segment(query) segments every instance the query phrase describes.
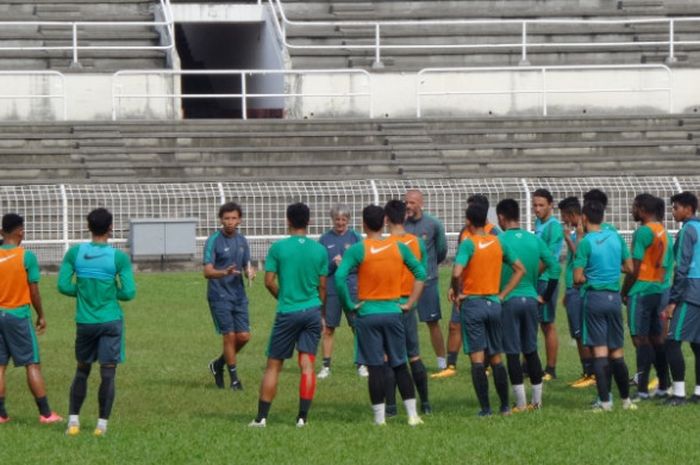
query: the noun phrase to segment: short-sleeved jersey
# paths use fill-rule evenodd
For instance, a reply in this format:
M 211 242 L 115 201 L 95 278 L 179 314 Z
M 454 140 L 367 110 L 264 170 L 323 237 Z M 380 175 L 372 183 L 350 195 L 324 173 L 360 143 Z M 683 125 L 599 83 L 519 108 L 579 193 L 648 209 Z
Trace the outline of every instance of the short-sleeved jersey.
M 485 233 L 492 235 L 497 236 L 503 232 L 495 225 L 489 222 L 487 222 L 484 227 Z M 471 234 L 466 226 L 460 231 L 458 241 L 458 245 L 466 239 L 471 236 Z
M 586 278 L 585 289 L 616 291 L 620 291 L 621 264 L 630 257 L 630 252 L 624 240 L 615 230 L 600 230 L 587 233 L 580 241 L 576 253 L 574 264 L 575 269 L 582 268 Z
M 1 245 L 0 250 L 0 311 L 4 311 L 19 317 L 28 317 L 30 313 L 29 305 L 31 301 L 29 283 L 38 283 L 40 278 L 40 270 L 36 257 L 31 251 L 12 245 Z
M 328 275 L 328 260 L 325 248 L 319 243 L 304 236 L 292 236 L 276 242 L 270 247 L 265 262 L 265 271 L 278 274 L 279 292 L 277 299 L 277 313 L 290 313 L 322 305 L 318 289 L 320 282 L 320 278 Z
M 421 263 L 424 268 L 427 267 L 427 253 L 425 245 L 423 241 L 417 237 L 408 233 L 399 236 L 391 235 L 387 239 L 403 243 L 405 245 L 410 249 L 413 254 Z M 411 294 L 415 280 L 412 272 L 404 265 L 402 270 L 401 289 L 401 297 L 405 297 Z
M 243 273 L 250 260 L 250 251 L 248 242 L 242 234 L 238 233 L 228 237 L 222 230 L 218 230 L 208 238 L 204 246 L 203 265 L 211 264 L 217 270 L 223 270 L 233 265 L 241 274 L 228 275 L 221 278 L 207 280 L 207 297 L 210 302 L 225 301 L 237 301 L 245 297 L 245 287 L 243 281 Z
M 537 290 L 540 262 L 545 264 L 547 272 L 552 276 L 559 276 L 560 268 L 558 261 L 552 254 L 542 239 L 527 231 L 517 228 L 507 230 L 498 237 L 525 267 L 526 273 L 513 291 L 507 295 L 505 300 L 515 297 L 525 297 L 536 298 L 538 294 Z M 513 272 L 511 267 L 503 266 L 501 276 L 501 290 L 512 277 Z
M 324 233 L 319 239 L 319 243 L 325 247 L 327 252 L 329 263 L 329 269 L 327 287 L 327 295 L 336 295 L 337 293 L 333 277 L 337 269 L 337 266 L 333 258 L 339 255 L 342 257 L 346 251 L 350 247 L 355 244 L 362 241 L 361 235 L 352 229 L 348 229 L 345 233 L 339 234 L 332 229 Z M 348 285 L 356 288 L 357 282 L 357 274 L 356 270 L 352 270 L 348 277 Z
M 629 293 L 632 294 L 642 294 L 646 295 L 660 293 L 662 289 L 665 273 L 664 263 L 668 246 L 668 237 L 664 227 L 659 223 L 649 223 L 639 227 L 635 232 L 632 239 L 632 258 L 641 262 L 639 276 Z
M 135 298 L 136 288 L 131 263 L 128 256 L 122 251 L 116 249 L 105 243 L 95 243 L 91 242 L 76 245 L 70 248 L 66 254 L 61 265 L 58 278 L 58 291 L 65 295 L 76 297 L 76 322 L 83 324 L 96 324 L 117 321 L 123 319 L 123 313 L 119 301 L 127 301 Z
M 573 274 L 575 253 L 567 246 L 567 251 L 565 271 L 565 284 L 566 288 L 572 288 L 574 285 Z M 575 245 L 578 239 L 578 234 L 575 230 L 571 232 L 570 238 Z
M 419 220 L 408 218 L 404 225 L 406 232 L 415 235 L 424 241 L 427 251 L 428 256 L 427 260 L 428 266 L 428 281 L 435 280 L 438 278 L 438 263 L 442 262 L 445 258 L 447 253 L 447 245 L 444 227 L 438 219 L 424 212 Z
M 344 256 L 335 277 L 339 298 L 346 310 L 353 310 L 355 305 L 352 301 L 345 280 L 351 269 L 358 268 L 358 298 L 362 304 L 358 311 L 360 315 L 384 313 L 397 313 L 402 312 L 398 304 L 402 291 L 402 280 L 404 268 L 408 268 L 416 280 L 425 281 L 427 275 L 425 269 L 407 246 L 400 241 L 385 239 L 367 239 L 363 242 L 350 247 Z
M 464 267 L 461 278 L 462 286 L 462 294 L 472 297 L 476 296 L 493 298 L 500 292 L 501 276 L 503 263 L 511 264 L 517 261 L 510 250 L 501 240 L 501 235 L 495 237 L 491 235 L 473 235 L 460 244 L 456 258 L 454 263 Z
M 564 241 L 563 228 L 560 222 L 553 215 L 543 222 L 537 217 L 535 224 L 535 234 L 543 240 L 551 252 L 556 258 L 558 260 L 561 253 Z M 540 275 L 539 280 L 559 279 L 559 276 L 550 276 L 548 272 L 545 272 Z

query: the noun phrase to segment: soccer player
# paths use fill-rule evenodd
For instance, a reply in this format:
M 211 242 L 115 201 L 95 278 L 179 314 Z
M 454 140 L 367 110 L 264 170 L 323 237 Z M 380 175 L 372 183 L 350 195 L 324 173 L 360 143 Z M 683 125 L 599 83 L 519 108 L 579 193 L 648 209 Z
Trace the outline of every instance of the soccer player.
M 127 254 L 110 246 L 108 240 L 112 232 L 113 216 L 106 208 L 99 208 L 90 212 L 87 217 L 88 228 L 92 236 L 92 241 L 72 246 L 63 258 L 58 277 L 58 291 L 64 295 L 76 298 L 76 319 L 77 327 L 75 349 L 77 368 L 70 390 L 68 428 L 66 433 L 72 437 L 80 433 L 79 413 L 87 394 L 87 384 L 92 365 L 95 361 L 100 364 L 101 383 L 98 391 L 99 416 L 94 436 L 105 435 L 115 396 L 115 386 L 116 366 L 124 360 L 124 333 L 123 312 L 119 302 L 132 300 L 137 292 L 131 264 Z
M 668 398 L 671 385 L 671 381 L 665 347 L 665 338 L 668 331 L 668 320 L 663 320 L 662 337 L 664 341 L 663 345 L 655 347 L 655 353 L 654 364 L 658 378 L 658 384 L 654 393 L 654 397 L 662 399 Z M 661 313 L 665 309 L 669 302 L 673 278 L 674 252 L 674 242 L 670 233 L 666 229 L 667 243 L 667 247 L 664 259 L 664 281 L 661 286 L 662 291 L 660 305 Z M 656 218 L 658 222 L 663 223 L 666 213 L 666 206 L 664 200 L 657 197 Z
M 315 357 L 321 334 L 323 304 L 326 294 L 326 277 L 328 273 L 328 260 L 325 248 L 317 242 L 306 237 L 311 212 L 306 204 L 296 202 L 287 207 L 286 216 L 290 237 L 276 242 L 269 249 L 265 263 L 265 286 L 277 302 L 276 315 L 267 350 L 267 365 L 261 382 L 257 416 L 248 426 L 255 427 L 265 427 L 271 404 L 276 394 L 279 376 L 285 360 L 291 358 L 296 345 L 298 353 L 298 363 L 301 371 L 299 410 L 296 422 L 296 427 L 304 427 L 307 423 L 308 413 L 316 390 Z
M 382 238 L 385 215 L 383 207 L 369 205 L 363 209 L 363 229 L 367 236 L 364 242 L 351 246 L 346 253 L 335 275 L 338 294 L 346 311 L 358 312 L 355 321 L 358 362 L 367 366 L 369 371 L 368 384 L 375 424 L 384 426 L 386 414 L 384 368 L 385 361 L 391 366 L 408 415 L 408 425 L 415 426 L 423 423 L 417 412 L 414 386 L 408 369 L 404 326 L 402 320 L 402 312 L 408 312 L 416 303 L 422 291 L 426 273 L 424 268 L 406 245 L 399 241 Z M 404 267 L 408 268 L 415 278 L 410 295 L 404 304 L 400 304 Z M 358 268 L 358 303 L 351 300 L 346 278 L 353 268 Z
M 34 397 L 40 414 L 39 418 L 40 424 L 49 424 L 62 421 L 61 417 L 50 409 L 40 365 L 39 352 L 36 335 L 45 333 L 46 325 L 38 283 L 40 279 L 40 271 L 36 255 L 20 246 L 24 236 L 24 219 L 16 213 L 8 213 L 2 217 L 2 233 L 3 241 L 0 250 L 0 425 L 11 420 L 5 408 L 5 373 L 11 357 L 16 367 L 25 366 L 28 386 Z M 36 328 L 32 325 L 30 304 L 37 314 Z
M 362 241 L 361 235 L 349 227 L 351 214 L 350 207 L 339 203 L 330 210 L 330 217 L 334 226 L 321 236 L 319 241 L 326 249 L 328 255 L 329 265 L 325 306 L 325 316 L 323 322 L 323 336 L 322 340 L 323 364 L 317 376 L 318 379 L 324 379 L 331 375 L 331 361 L 335 329 L 340 326 L 342 309 L 334 283 L 334 275 L 346 250 L 354 244 Z M 357 289 L 357 273 L 355 269 L 348 277 L 348 285 L 354 300 L 356 299 Z M 363 366 L 358 366 L 358 375 L 367 377 L 367 369 Z M 346 313 L 347 324 L 353 329 L 352 313 Z
M 459 305 L 462 322 L 464 352 L 470 356 L 472 367 L 472 380 L 481 408 L 478 416 L 488 416 L 492 415 L 488 393 L 488 381 L 484 364 L 486 350 L 489 355 L 495 386 L 501 402 L 500 413 L 508 416 L 511 412 L 508 403 L 508 381 L 506 369 L 502 364 L 503 338 L 501 319 L 501 302 L 517 285 L 525 272 L 524 267 L 501 240 L 486 233 L 484 228 L 488 211 L 483 205 L 473 204 L 466 209 L 467 222 L 471 236 L 460 244 L 453 268 L 451 286 L 455 303 Z M 501 286 L 501 274 L 504 261 L 513 268 L 513 274 L 505 286 Z
M 608 202 L 608 196 L 602 190 L 598 189 L 591 189 L 585 193 L 583 197 L 584 205 L 590 202 L 597 202 L 601 204 L 604 210 L 608 209 L 607 208 Z M 604 230 L 609 229 L 614 231 L 618 231 L 612 223 L 603 222 L 600 228 Z
M 573 265 L 577 247 L 584 234 L 580 203 L 577 197 L 567 197 L 558 204 L 562 220 L 565 226 L 564 237 L 567 247 L 567 254 L 565 274 L 565 280 L 566 290 L 563 302 L 566 309 L 569 325 L 570 335 L 576 342 L 582 369 L 582 376 L 570 384 L 574 388 L 585 388 L 595 384 L 595 377 L 593 369 L 593 355 L 590 348 L 582 343 L 582 302 L 580 289 L 574 285 L 573 274 Z
M 553 214 L 553 197 L 547 189 L 537 189 L 532 195 L 533 209 L 536 215 L 535 234 L 544 240 L 552 253 L 558 261 L 562 249 L 564 238 L 563 229 L 560 223 Z M 546 353 L 546 364 L 544 380 L 548 381 L 556 378 L 556 367 L 558 347 L 558 338 L 555 325 L 556 307 L 558 296 L 558 288 L 554 294 L 552 299 L 546 303 L 539 306 L 540 311 L 539 320 L 544 337 Z M 538 283 L 538 293 L 542 294 L 547 286 L 550 279 L 558 280 L 559 276 L 550 276 L 548 271 L 540 275 Z
M 516 403 L 512 411 L 516 413 L 542 408 L 542 383 L 543 375 L 541 363 L 537 350 L 538 314 L 538 304 L 548 302 L 552 297 L 558 285 L 558 278 L 560 271 L 559 263 L 542 239 L 531 233 L 520 228 L 519 205 L 514 199 L 504 199 L 498 203 L 496 210 L 500 227 L 504 232 L 498 238 L 525 267 L 525 275 L 514 289 L 505 296 L 502 306 L 503 345 L 507 358 L 508 373 L 515 397 Z M 520 354 L 524 355 L 527 365 L 527 372 L 532 384 L 532 403 L 527 404 L 522 366 L 520 362 Z M 545 264 L 545 271 L 550 277 L 544 292 L 539 296 L 537 289 L 541 263 Z M 510 267 L 503 266 L 501 276 L 501 285 L 505 288 L 513 273 Z
M 620 287 L 620 267 L 626 273 L 632 272 L 632 263 L 627 245 L 622 237 L 615 231 L 601 228 L 604 216 L 604 208 L 601 203 L 592 201 L 585 204 L 582 209 L 583 223 L 586 234 L 579 242 L 574 262 L 574 282 L 583 287 L 583 321 L 582 338 L 585 345 L 592 347 L 594 358 L 593 364 L 599 401 L 594 406 L 595 412 L 612 410 L 612 401 L 610 397 L 610 382 L 607 374 L 611 372 L 619 389 L 623 409 L 636 409 L 629 396 L 629 372 L 624 360 L 624 330 L 622 321 Z
M 648 391 L 649 373 L 657 352 L 655 348 L 663 346 L 663 337 L 660 317 L 662 289 L 665 276 L 664 261 L 668 246 L 666 230 L 657 220 L 657 199 L 650 194 L 644 193 L 636 196 L 633 202 L 632 211 L 633 219 L 641 224 L 633 235 L 632 246 L 633 272 L 626 276 L 621 293 L 623 300 L 627 306 L 627 318 L 631 337 L 636 349 L 637 367 L 637 385 L 638 397 L 643 400 L 651 398 Z
M 421 401 L 421 410 L 425 415 L 433 412 L 429 401 L 427 372 L 420 356 L 416 310 L 415 306 L 408 311 L 403 313 L 403 319 L 406 349 L 412 376 Z M 424 267 L 427 268 L 427 253 L 424 242 L 415 236 L 406 232 L 403 225 L 406 217 L 406 204 L 399 200 L 391 200 L 385 206 L 385 215 L 390 235 L 389 239 L 400 242 L 407 246 Z M 388 413 L 396 413 L 395 395 L 396 383 L 391 367 L 385 370 L 385 378 L 387 382 L 386 409 Z M 415 279 L 410 270 L 404 267 L 402 274 L 400 305 L 406 303 L 412 291 Z
M 250 250 L 246 238 L 237 231 L 243 216 L 241 207 L 237 203 L 229 202 L 219 207 L 218 216 L 222 227 L 207 239 L 204 250 L 203 263 L 203 272 L 207 282 L 207 298 L 216 330 L 223 337 L 223 353 L 208 364 L 217 388 L 224 389 L 224 364 L 230 374 L 230 388 L 235 391 L 242 390 L 243 386 L 237 375 L 237 355 L 250 339 L 248 302 L 242 277 L 244 273 L 251 281 L 255 276 L 255 270 L 250 265 Z
M 404 227 L 406 231 L 422 239 L 425 243 L 428 254 L 428 277 L 425 283 L 425 287 L 418 303 L 418 313 L 420 321 L 426 323 L 428 327 L 432 345 L 437 358 L 438 370 L 443 370 L 447 367 L 446 358 L 445 343 L 439 323 L 441 319 L 438 278 L 438 266 L 447 256 L 447 246 L 446 237 L 443 225 L 439 220 L 423 211 L 424 202 L 423 195 L 419 190 L 408 190 L 405 195 L 405 200 L 407 207 L 407 220 Z
M 685 380 L 685 362 L 681 349 L 681 342 L 689 342 L 695 357 L 696 387 L 689 401 L 700 404 L 700 220 L 696 215 L 698 200 L 696 196 L 688 191 L 671 196 L 673 220 L 683 224 L 675 244 L 675 272 L 668 305 L 663 311 L 664 318 L 671 320 L 666 342 L 666 353 L 673 381 L 673 395 L 665 402 L 671 406 L 678 406 L 686 403 Z

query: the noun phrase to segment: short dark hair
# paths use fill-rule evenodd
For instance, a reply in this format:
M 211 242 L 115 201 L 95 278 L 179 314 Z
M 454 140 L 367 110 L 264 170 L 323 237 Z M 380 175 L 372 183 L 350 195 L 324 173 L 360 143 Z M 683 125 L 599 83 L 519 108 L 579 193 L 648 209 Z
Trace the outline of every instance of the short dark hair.
M 635 206 L 645 213 L 648 214 L 655 215 L 657 210 L 657 204 L 656 197 L 648 193 L 637 194 L 634 199 L 633 204 Z
M 677 203 L 682 206 L 691 207 L 694 214 L 697 210 L 698 204 L 698 200 L 696 196 L 692 193 L 688 191 L 686 191 L 673 195 L 670 199 L 672 203 Z
M 2 230 L 4 234 L 10 234 L 19 228 L 24 226 L 24 218 L 18 214 L 14 213 L 6 213 L 2 218 Z
M 470 224 L 474 227 L 484 227 L 486 223 L 488 213 L 488 209 L 482 205 L 477 203 L 473 203 L 468 206 L 466 210 L 466 217 Z
M 387 202 L 384 208 L 385 216 L 388 218 L 389 222 L 395 225 L 399 225 L 404 223 L 406 214 L 406 205 L 404 201 L 394 199 Z
M 572 196 L 565 198 L 559 202 L 558 207 L 561 213 L 569 214 L 573 214 L 580 215 L 581 213 L 581 206 L 580 202 L 576 196 Z
M 600 225 L 603 221 L 605 209 L 602 203 L 594 201 L 589 202 L 585 203 L 582 209 L 582 214 L 587 218 L 589 222 L 596 225 Z
M 656 200 L 655 211 L 655 216 L 657 220 L 658 221 L 662 221 L 665 219 L 666 213 L 666 206 L 665 202 L 662 198 L 658 197 L 654 200 Z
M 511 221 L 519 221 L 519 206 L 517 202 L 513 199 L 508 198 L 502 200 L 497 204 L 496 211 L 497 215 L 503 216 L 506 220 Z
M 222 219 L 225 213 L 236 212 L 238 213 L 239 217 L 242 217 L 243 215 L 241 206 L 234 202 L 227 202 L 220 206 L 218 213 L 218 218 Z
M 374 232 L 377 232 L 382 230 L 384 224 L 384 220 L 385 212 L 383 208 L 375 205 L 368 205 L 363 209 L 362 214 L 363 221 L 367 228 Z
M 539 188 L 532 193 L 532 197 L 538 197 L 546 199 L 549 204 L 552 204 L 554 200 L 552 195 L 549 190 L 543 188 Z
M 108 233 L 113 223 L 113 216 L 111 212 L 105 208 L 98 208 L 91 211 L 87 216 L 88 228 L 93 235 L 102 236 Z
M 299 202 L 291 204 L 287 207 L 286 213 L 286 217 L 292 227 L 296 229 L 302 229 L 307 227 L 309 223 L 310 219 L 310 210 L 308 206 L 303 203 Z
M 600 189 L 594 188 L 585 193 L 583 197 L 585 204 L 589 202 L 597 202 L 603 205 L 603 209 L 607 208 L 608 202 L 608 198 L 606 194 Z
M 479 204 L 484 206 L 487 210 L 489 209 L 490 205 L 489 201 L 486 195 L 480 194 L 474 194 L 470 196 L 469 196 L 467 200 L 467 205 L 475 204 Z

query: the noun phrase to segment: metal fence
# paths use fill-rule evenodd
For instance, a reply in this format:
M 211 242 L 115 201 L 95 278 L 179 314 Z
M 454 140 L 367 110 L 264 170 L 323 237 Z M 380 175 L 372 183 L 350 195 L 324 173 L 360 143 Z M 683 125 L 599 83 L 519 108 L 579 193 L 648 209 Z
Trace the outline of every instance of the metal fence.
M 198 250 L 196 259 L 200 258 L 204 241 L 218 226 L 217 209 L 224 201 L 236 201 L 242 205 L 244 213 L 241 231 L 250 241 L 254 261 L 263 259 L 270 244 L 286 234 L 285 208 L 288 204 L 297 201 L 306 202 L 312 210 L 311 235 L 318 236 L 330 227 L 329 209 L 336 203 L 348 203 L 352 212 L 352 225 L 360 230 L 362 208 L 369 203 L 382 204 L 391 198 L 401 198 L 407 189 L 420 189 L 425 195 L 425 210 L 443 220 L 449 237 L 455 238 L 464 223 L 464 212 L 467 196 L 476 193 L 487 194 L 493 206 L 502 198 L 514 198 L 521 204 L 523 223 L 530 229 L 534 220 L 530 199 L 531 192 L 540 187 L 549 188 L 557 202 L 568 195 L 582 196 L 590 188 L 599 188 L 607 192 L 610 201 L 606 220 L 612 222 L 628 239 L 635 226 L 630 214 L 631 201 L 639 193 L 648 192 L 668 200 L 670 196 L 683 190 L 700 191 L 700 176 L 683 177 L 612 177 L 549 179 L 502 178 L 498 179 L 393 180 L 364 180 L 297 182 L 193 183 L 183 184 L 125 184 L 0 186 L 0 213 L 16 212 L 26 217 L 26 246 L 37 253 L 42 264 L 58 264 L 65 250 L 72 244 L 89 239 L 85 218 L 91 208 L 108 207 L 115 215 L 113 243 L 121 248 L 128 248 L 129 220 L 140 218 L 178 218 L 193 217 L 198 219 L 197 234 Z M 669 213 L 665 224 L 671 231 L 677 228 Z M 454 253 L 455 240 L 450 239 L 450 253 Z

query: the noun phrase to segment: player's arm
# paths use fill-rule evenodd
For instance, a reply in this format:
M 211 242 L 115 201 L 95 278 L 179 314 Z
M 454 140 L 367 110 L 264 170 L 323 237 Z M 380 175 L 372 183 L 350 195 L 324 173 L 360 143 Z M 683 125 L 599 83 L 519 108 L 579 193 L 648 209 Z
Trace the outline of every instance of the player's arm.
M 277 254 L 277 243 L 273 243 L 269 250 L 265 262 L 265 269 L 264 284 L 266 288 L 273 297 L 277 300 L 279 293 L 279 286 L 277 280 L 277 276 L 279 265 Z
M 474 253 L 474 244 L 472 240 L 468 239 L 461 242 L 458 249 L 453 266 L 450 289 L 455 303 L 459 305 L 465 296 L 461 294 L 461 278 L 464 271 Z
M 444 261 L 447 255 L 447 251 L 448 251 L 446 234 L 445 229 L 443 225 L 438 219 L 435 220 L 436 224 L 436 256 L 438 264 Z
M 621 245 L 622 259 L 622 272 L 628 274 L 633 273 L 633 262 L 630 251 L 625 241 L 621 235 L 617 234 Z
M 653 233 L 649 227 L 645 226 L 642 226 L 634 232 L 632 240 L 632 268 L 631 272 L 627 273 L 625 277 L 621 292 L 623 299 L 626 298 L 634 284 L 638 279 L 641 268 L 642 261 L 647 249 L 653 243 Z
M 347 278 L 351 271 L 360 265 L 364 258 L 364 245 L 361 243 L 357 243 L 345 251 L 341 262 L 336 271 L 334 276 L 336 289 L 341 304 L 346 311 L 356 311 L 362 303 L 356 303 L 352 301 L 349 288 L 347 282 Z
M 545 243 L 541 240 L 538 240 L 540 256 L 540 261 L 550 278 L 544 292 L 541 296 L 541 302 L 545 303 L 550 301 L 558 285 L 561 268 L 558 258 L 551 254 Z
M 513 273 L 508 282 L 501 290 L 498 296 L 502 302 L 516 287 L 526 273 L 526 269 L 520 260 L 515 255 L 507 244 L 500 240 L 499 239 L 503 252 L 503 263 L 512 267 Z
M 128 257 L 124 252 L 117 250 L 115 256 L 118 280 L 117 293 L 117 299 L 121 301 L 129 301 L 134 299 L 136 295 L 136 285 L 134 277 L 132 265 Z
M 405 304 L 402 305 L 402 309 L 406 311 L 410 310 L 417 302 L 424 288 L 424 282 L 427 277 L 427 267 L 419 261 L 407 246 L 406 247 L 403 243 L 397 242 L 404 264 L 411 272 L 415 278 L 412 290 Z M 422 257 L 426 257 L 425 253 Z
M 266 288 L 273 297 L 277 300 L 279 293 L 279 287 L 277 281 L 277 274 L 274 272 L 266 271 L 265 274 L 264 283 Z
M 29 288 L 31 304 L 37 314 L 36 329 L 37 333 L 42 335 L 45 330 L 46 324 L 41 297 L 38 284 L 40 279 L 40 270 L 37 258 L 31 251 L 25 251 L 24 258 L 24 262 Z
M 327 293 L 327 276 L 329 273 L 329 262 L 326 249 L 324 246 L 319 253 L 319 266 L 318 270 L 319 278 L 319 284 L 318 289 L 319 297 L 322 303 L 321 308 L 322 316 L 325 322 L 325 308 Z
M 240 274 L 240 270 L 237 270 L 235 266 L 231 266 L 221 270 L 214 268 L 215 256 L 214 241 L 215 243 L 214 235 L 207 240 L 205 245 L 203 261 L 203 274 L 206 279 L 219 279 L 232 274 Z
M 573 264 L 574 268 L 573 273 L 574 283 L 580 286 L 586 282 L 586 279 L 584 271 L 586 266 L 587 265 L 591 250 L 589 241 L 582 241 L 578 245 Z
M 255 269 L 251 263 L 250 248 L 247 239 L 243 236 L 244 246 L 244 251 L 243 258 L 242 262 L 245 275 L 249 280 L 254 280 L 257 274 Z
M 75 272 L 74 265 L 77 255 L 78 249 L 77 247 L 73 247 L 68 250 L 63 259 L 59 271 L 57 283 L 57 287 L 59 292 L 64 295 L 73 297 L 77 296 L 77 286 L 73 279 Z

